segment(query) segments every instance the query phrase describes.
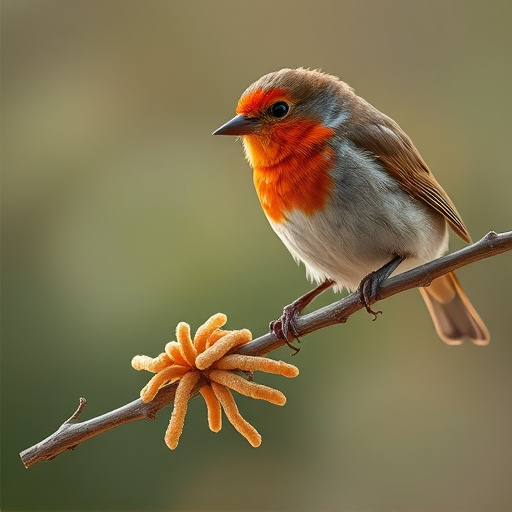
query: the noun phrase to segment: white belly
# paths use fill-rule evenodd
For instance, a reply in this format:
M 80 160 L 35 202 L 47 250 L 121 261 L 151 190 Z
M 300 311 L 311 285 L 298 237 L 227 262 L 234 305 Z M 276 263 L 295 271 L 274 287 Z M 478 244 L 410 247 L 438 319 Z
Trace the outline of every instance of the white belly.
M 357 175 L 358 169 L 350 169 L 351 174 L 335 179 L 335 190 L 325 209 L 312 215 L 305 214 L 299 210 L 287 212 L 285 221 L 278 223 L 268 221 L 296 260 L 304 263 L 309 278 L 319 283 L 332 278 L 336 283 L 335 289 L 345 288 L 355 290 L 364 276 L 380 267 L 397 255 L 407 257 L 394 273 L 400 273 L 437 258 L 446 252 L 448 244 L 448 230 L 444 217 L 422 203 L 413 199 L 403 191 L 397 183 L 375 165 L 371 170 Z

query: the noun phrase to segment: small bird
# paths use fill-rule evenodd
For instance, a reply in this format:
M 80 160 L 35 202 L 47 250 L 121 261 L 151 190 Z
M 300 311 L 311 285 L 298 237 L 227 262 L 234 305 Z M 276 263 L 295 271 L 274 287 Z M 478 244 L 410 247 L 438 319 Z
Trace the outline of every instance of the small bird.
M 262 207 L 270 224 L 297 262 L 303 262 L 309 278 L 317 283 L 317 287 L 284 308 L 282 317 L 271 323 L 271 330 L 286 341 L 297 338 L 296 320 L 303 308 L 325 289 L 357 291 L 368 312 L 377 315 L 370 307 L 370 301 L 376 299 L 382 283 L 393 273 L 400 273 L 442 256 L 448 249 L 448 225 L 466 242 L 472 241 L 453 203 L 434 177 L 411 140 L 398 124 L 357 95 L 351 87 L 336 77 L 319 71 L 300 68 L 282 70 L 265 75 L 247 88 L 238 103 L 235 117 L 215 131 L 213 135 L 233 135 L 241 137 L 246 158 L 253 170 L 253 181 Z M 467 297 L 454 273 L 450 272 L 432 281 L 431 285 L 420 290 L 440 338 L 449 345 L 458 345 L 467 337 L 478 345 L 487 345 L 490 333 Z

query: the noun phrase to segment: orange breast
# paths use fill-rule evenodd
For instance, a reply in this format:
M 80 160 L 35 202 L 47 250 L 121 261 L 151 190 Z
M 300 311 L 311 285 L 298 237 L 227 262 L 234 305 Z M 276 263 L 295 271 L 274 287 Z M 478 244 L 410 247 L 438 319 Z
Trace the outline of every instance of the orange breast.
M 253 179 L 263 209 L 271 220 L 279 223 L 286 219 L 286 213 L 299 210 L 308 215 L 324 208 L 333 188 L 333 180 L 329 172 L 333 165 L 334 152 L 328 143 L 335 131 L 311 121 L 295 121 L 272 127 L 269 133 L 243 136 L 247 158 L 254 170 Z

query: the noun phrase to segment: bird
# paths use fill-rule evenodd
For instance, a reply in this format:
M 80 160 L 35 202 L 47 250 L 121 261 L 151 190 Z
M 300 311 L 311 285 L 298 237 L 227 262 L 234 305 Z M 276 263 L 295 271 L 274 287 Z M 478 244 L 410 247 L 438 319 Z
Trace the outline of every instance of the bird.
M 327 289 L 357 291 L 365 308 L 376 317 L 377 313 L 369 305 L 378 299 L 379 290 L 387 278 L 436 259 L 448 251 L 449 227 L 466 243 L 471 243 L 470 235 L 455 206 L 432 173 L 409 137 L 396 122 L 356 94 L 354 89 L 337 77 L 318 70 L 286 68 L 263 76 L 247 88 L 238 102 L 235 116 L 212 134 L 237 136 L 241 139 L 245 156 L 253 171 L 253 180 L 260 203 L 271 226 L 296 261 L 304 264 L 308 278 L 317 283 L 316 287 L 284 308 L 282 316 L 269 325 L 273 333 L 288 343 L 299 338 L 296 321 L 302 311 L 314 298 Z M 469 300 L 453 271 L 433 280 L 428 287 L 419 288 L 440 339 L 450 345 L 459 345 L 467 338 L 477 345 L 485 345 L 490 341 L 489 331 Z

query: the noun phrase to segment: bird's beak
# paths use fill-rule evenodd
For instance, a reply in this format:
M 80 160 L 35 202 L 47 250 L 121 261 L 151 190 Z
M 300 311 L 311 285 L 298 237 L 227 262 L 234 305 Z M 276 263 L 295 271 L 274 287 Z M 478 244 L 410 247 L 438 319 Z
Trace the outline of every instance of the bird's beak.
M 258 118 L 249 118 L 239 114 L 229 121 L 213 132 L 213 135 L 246 135 L 254 133 L 260 128 L 260 124 Z

